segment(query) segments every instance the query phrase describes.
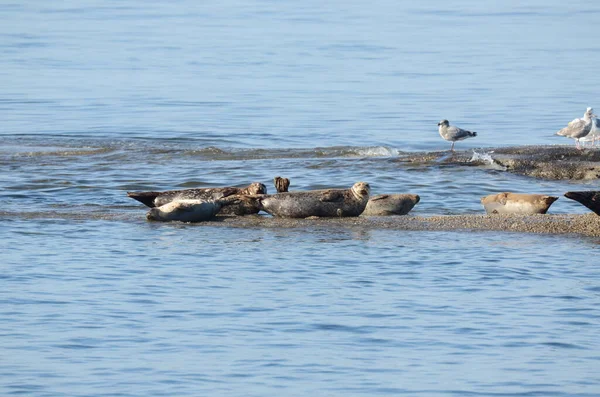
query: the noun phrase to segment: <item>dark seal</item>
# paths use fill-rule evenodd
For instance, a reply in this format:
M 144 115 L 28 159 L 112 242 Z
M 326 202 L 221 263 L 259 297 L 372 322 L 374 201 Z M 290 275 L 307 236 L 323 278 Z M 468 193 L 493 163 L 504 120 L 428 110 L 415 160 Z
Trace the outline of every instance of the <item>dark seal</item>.
M 151 208 L 158 207 L 176 200 L 195 200 L 208 201 L 215 200 L 235 195 L 248 195 L 267 194 L 266 186 L 261 183 L 255 182 L 245 187 L 225 187 L 203 188 L 165 191 L 132 192 L 128 192 L 127 195 Z M 221 210 L 220 214 L 237 215 L 257 214 L 259 210 L 254 206 L 248 205 L 248 203 L 240 200 L 239 203 L 226 206 Z

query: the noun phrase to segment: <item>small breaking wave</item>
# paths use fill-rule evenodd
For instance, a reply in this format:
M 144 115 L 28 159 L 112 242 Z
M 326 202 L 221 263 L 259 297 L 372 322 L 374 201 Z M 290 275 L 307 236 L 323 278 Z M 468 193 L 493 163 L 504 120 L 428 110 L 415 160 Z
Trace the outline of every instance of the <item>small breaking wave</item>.
M 492 155 L 493 151 L 481 153 L 473 151 L 473 155 L 469 162 L 474 163 L 479 163 L 485 165 L 489 168 L 502 171 L 506 171 L 507 169 L 506 167 L 498 163 L 493 159 Z

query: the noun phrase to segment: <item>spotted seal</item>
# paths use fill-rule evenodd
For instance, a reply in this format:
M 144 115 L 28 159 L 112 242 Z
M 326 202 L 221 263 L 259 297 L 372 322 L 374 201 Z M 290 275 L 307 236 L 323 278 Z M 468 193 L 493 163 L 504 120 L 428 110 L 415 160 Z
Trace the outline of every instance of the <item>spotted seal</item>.
M 410 212 L 415 205 L 420 202 L 420 196 L 416 194 L 381 194 L 369 198 L 367 205 L 361 216 L 373 216 L 396 215 L 404 215 Z
M 600 216 L 600 191 L 574 191 L 565 193 L 564 196 L 568 198 L 576 201 L 580 203 L 591 210 L 596 214 Z
M 276 217 L 291 218 L 326 217 L 348 217 L 359 216 L 364 210 L 368 201 L 370 190 L 369 184 L 364 182 L 357 182 L 349 189 L 330 189 L 279 193 L 271 195 L 241 196 L 242 200 L 248 200 L 253 202 L 260 209 Z
M 240 200 L 235 196 L 228 197 L 209 201 L 194 199 L 177 199 L 160 206 L 151 208 L 147 213 L 146 218 L 153 221 L 170 221 L 193 222 L 200 222 L 212 219 L 225 206 L 237 203 Z
M 254 182 L 249 185 L 241 188 L 237 187 L 224 187 L 204 188 L 164 191 L 128 192 L 127 195 L 151 208 L 160 206 L 176 200 L 198 200 L 209 201 L 231 196 L 236 195 L 246 195 L 267 194 L 267 187 L 263 184 L 258 182 Z M 229 205 L 222 209 L 221 214 L 238 215 L 256 214 L 259 210 L 254 206 L 248 205 L 248 202 L 239 201 L 237 204 Z
M 489 195 L 481 198 L 481 202 L 488 214 L 545 214 L 549 208 L 559 197 L 537 194 L 525 194 L 505 192 L 503 193 Z

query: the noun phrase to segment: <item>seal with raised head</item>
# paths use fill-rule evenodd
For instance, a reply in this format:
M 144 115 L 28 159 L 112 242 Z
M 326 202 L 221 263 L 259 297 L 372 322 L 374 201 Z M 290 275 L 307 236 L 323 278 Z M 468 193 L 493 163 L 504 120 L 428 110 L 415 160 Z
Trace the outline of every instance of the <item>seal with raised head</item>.
M 580 203 L 591 210 L 596 214 L 600 216 L 600 191 L 574 191 L 565 193 L 564 196 Z
M 147 213 L 146 218 L 153 221 L 170 221 L 193 222 L 198 222 L 207 221 L 214 218 L 219 211 L 226 206 L 237 203 L 240 200 L 235 196 L 229 196 L 229 197 L 213 200 L 185 199 L 175 200 L 161 206 L 151 208 Z
M 349 189 L 330 189 L 279 193 L 271 195 L 241 196 L 241 200 L 248 200 L 254 202 L 258 208 L 276 217 L 293 218 L 324 217 L 352 217 L 359 216 L 364 210 L 367 204 L 370 192 L 370 187 L 368 183 L 362 182 L 357 182 Z
M 267 194 L 267 187 L 263 184 L 258 182 L 254 182 L 245 187 L 223 187 L 203 188 L 163 191 L 131 192 L 127 192 L 128 196 L 144 204 L 149 207 L 158 207 L 176 200 L 198 200 L 209 201 L 231 196 L 236 195 L 246 195 Z M 249 206 L 247 202 L 240 201 L 239 203 L 226 206 L 221 212 L 223 214 L 245 215 L 250 214 L 256 214 L 259 210 L 254 206 Z
M 487 214 L 546 214 L 549 208 L 559 197 L 537 194 L 525 194 L 505 192 L 503 193 L 489 195 L 481 198 L 481 202 L 485 209 Z
M 376 216 L 399 215 L 405 215 L 410 212 L 413 208 L 420 200 L 420 196 L 416 194 L 381 194 L 369 198 L 367 205 L 361 216 Z
M 290 180 L 287 178 L 285 178 L 278 176 L 274 178 L 274 185 L 278 193 L 288 192 L 288 189 L 290 185 Z

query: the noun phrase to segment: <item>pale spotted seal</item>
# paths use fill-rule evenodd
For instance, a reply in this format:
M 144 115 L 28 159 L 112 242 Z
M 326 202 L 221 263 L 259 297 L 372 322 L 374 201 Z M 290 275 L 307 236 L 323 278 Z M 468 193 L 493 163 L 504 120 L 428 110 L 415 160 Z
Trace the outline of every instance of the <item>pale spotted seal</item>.
M 146 216 L 148 220 L 159 221 L 203 222 L 212 219 L 225 206 L 237 203 L 240 200 L 235 196 L 228 197 L 209 201 L 194 199 L 187 199 L 175 200 L 161 206 L 151 208 L 148 212 Z
M 182 200 L 187 199 L 208 201 L 236 195 L 247 195 L 266 194 L 267 190 L 265 185 L 259 182 L 255 182 L 243 188 L 235 187 L 225 187 L 201 188 L 166 191 L 130 192 L 127 193 L 128 196 L 144 204 L 149 207 L 158 207 L 175 200 Z M 221 214 L 232 214 L 239 215 L 256 214 L 259 210 L 254 206 L 249 206 L 247 202 L 241 202 L 227 206 L 222 209 Z
M 481 202 L 488 214 L 545 214 L 549 208 L 559 197 L 537 194 L 525 194 L 504 192 L 502 193 L 489 195 L 481 198 Z
M 381 194 L 369 198 L 367 205 L 361 216 L 372 216 L 395 215 L 404 215 L 411 211 L 414 206 L 420 201 L 420 196 L 415 194 Z
M 456 141 L 458 141 L 477 136 L 477 132 L 473 132 L 462 129 L 454 126 L 450 126 L 448 120 L 444 119 L 437 124 L 439 128 L 438 129 L 440 136 L 444 139 L 452 142 L 451 147 L 451 151 L 454 151 L 454 145 Z
M 324 217 L 349 217 L 358 216 L 364 211 L 369 197 L 370 187 L 368 183 L 362 182 L 357 182 L 349 189 L 330 189 L 279 193 L 271 195 L 239 196 L 243 200 L 248 200 L 252 202 L 260 209 L 276 217 L 293 218 Z
M 600 216 L 600 191 L 577 191 L 573 192 L 568 192 L 563 195 L 570 199 L 577 201 L 591 210 L 596 214 Z

